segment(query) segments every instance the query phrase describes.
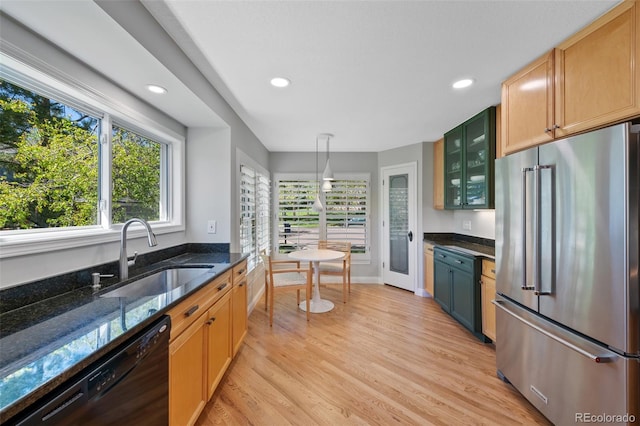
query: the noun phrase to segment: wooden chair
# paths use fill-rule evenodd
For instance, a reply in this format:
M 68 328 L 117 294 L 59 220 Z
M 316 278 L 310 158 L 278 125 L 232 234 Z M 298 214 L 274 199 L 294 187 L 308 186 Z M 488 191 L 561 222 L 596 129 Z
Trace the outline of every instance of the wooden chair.
M 273 323 L 274 295 L 275 292 L 297 290 L 297 303 L 296 308 L 300 303 L 300 290 L 305 290 L 306 308 L 306 312 L 307 322 L 310 318 L 310 302 L 312 290 L 312 268 L 300 268 L 300 261 L 288 260 L 274 260 L 264 250 L 260 256 L 265 268 L 265 309 L 269 308 L 269 323 L 271 327 Z
M 319 284 L 323 285 L 342 284 L 343 288 L 343 303 L 347 303 L 348 294 L 352 290 L 350 289 L 351 281 L 351 242 L 342 241 L 320 240 L 318 243 L 318 249 L 327 249 L 344 252 L 345 254 L 344 258 L 336 261 L 326 262 L 321 262 L 319 269 Z M 342 282 L 329 282 L 321 284 L 321 276 L 342 276 Z

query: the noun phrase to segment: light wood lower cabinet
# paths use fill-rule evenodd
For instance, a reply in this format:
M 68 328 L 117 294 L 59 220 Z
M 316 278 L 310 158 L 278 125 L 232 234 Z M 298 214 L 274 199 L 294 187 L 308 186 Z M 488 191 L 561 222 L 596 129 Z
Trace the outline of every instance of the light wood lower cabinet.
M 232 358 L 231 333 L 231 301 L 230 292 L 228 292 L 208 311 L 206 323 L 207 352 L 206 356 L 207 376 L 207 400 L 211 398 L 216 388 L 231 362 Z
M 496 320 L 495 307 L 492 302 L 495 298 L 496 291 L 495 272 L 495 262 L 487 259 L 483 259 L 482 266 L 481 286 L 482 314 L 482 330 L 483 334 L 491 339 L 495 344 L 496 338 Z
M 425 289 L 433 298 L 434 294 L 434 264 L 433 245 L 429 243 L 424 243 L 424 281 Z
M 204 315 L 192 324 L 170 344 L 169 369 L 169 409 L 170 425 L 193 425 L 207 402 L 205 386 L 203 380 L 206 374 L 205 365 L 205 343 L 206 329 L 204 324 L 205 318 Z
M 233 357 L 241 346 L 247 331 L 247 262 L 245 260 L 233 268 L 232 308 L 232 339 Z
M 232 360 L 232 272 L 228 271 L 215 279 L 200 290 L 183 301 L 169 311 L 172 321 L 171 339 L 169 347 L 169 426 L 185 426 L 195 424 L 205 405 L 212 395 Z M 246 296 L 245 298 L 245 318 L 246 316 Z M 246 328 L 246 318 L 244 322 Z

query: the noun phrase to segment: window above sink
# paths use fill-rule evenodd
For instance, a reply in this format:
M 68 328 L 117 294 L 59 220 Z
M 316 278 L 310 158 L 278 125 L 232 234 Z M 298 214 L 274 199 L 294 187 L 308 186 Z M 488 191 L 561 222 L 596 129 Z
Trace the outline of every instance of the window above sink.
M 36 63 L 27 65 L 23 61 L 0 53 L 3 68 L 0 72 L 0 98 L 6 101 L 4 113 L 13 115 L 2 120 L 14 126 L 16 136 L 7 141 L 12 147 L 10 153 L 18 169 L 6 170 L 1 185 L 7 216 L 0 219 L 1 258 L 103 243 L 117 240 L 121 224 L 133 215 L 142 216 L 151 222 L 154 232 L 159 234 L 184 230 L 183 170 L 184 138 L 121 103 L 58 75 L 49 75 L 50 70 L 39 69 Z

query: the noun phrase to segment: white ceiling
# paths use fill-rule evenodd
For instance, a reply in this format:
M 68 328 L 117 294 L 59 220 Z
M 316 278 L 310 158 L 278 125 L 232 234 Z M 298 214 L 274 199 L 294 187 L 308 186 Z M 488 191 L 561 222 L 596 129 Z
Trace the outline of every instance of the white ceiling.
M 336 134 L 331 143 L 331 151 L 379 151 L 440 138 L 442 134 L 486 107 L 500 103 L 500 84 L 505 78 L 614 6 L 619 0 L 513 1 L 264 1 L 142 0 L 142 3 L 270 151 L 314 151 L 316 134 L 327 132 Z M 192 91 L 99 7 L 89 0 L 52 0 L 44 1 L 2 0 L 0 8 L 119 83 L 126 89 L 162 109 L 187 126 L 210 126 L 220 120 Z M 160 98 L 145 93 L 143 85 L 153 81 L 167 86 L 170 94 Z M 450 84 L 461 77 L 471 77 L 477 82 L 470 88 L 455 92 Z M 268 80 L 277 75 L 291 79 L 292 85 L 284 90 L 271 87 Z M 120 66 L 122 57 L 136 62 L 135 70 Z

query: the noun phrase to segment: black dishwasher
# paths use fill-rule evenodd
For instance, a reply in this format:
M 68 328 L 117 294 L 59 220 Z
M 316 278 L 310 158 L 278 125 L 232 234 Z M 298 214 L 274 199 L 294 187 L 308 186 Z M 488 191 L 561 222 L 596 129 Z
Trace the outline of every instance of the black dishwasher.
M 98 426 L 115 425 L 147 425 L 151 426 L 168 424 L 168 346 L 170 326 L 170 317 L 164 316 L 110 353 L 105 360 L 99 361 L 79 374 L 80 378 L 71 381 L 37 404 L 31 413 L 19 420 L 18 425 L 94 425 Z

